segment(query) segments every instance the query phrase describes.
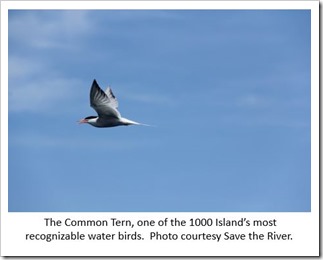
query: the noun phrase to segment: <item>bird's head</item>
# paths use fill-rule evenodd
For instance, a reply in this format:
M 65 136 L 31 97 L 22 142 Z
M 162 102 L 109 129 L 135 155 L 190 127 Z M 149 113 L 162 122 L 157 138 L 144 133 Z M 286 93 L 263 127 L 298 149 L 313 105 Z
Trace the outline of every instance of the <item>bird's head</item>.
M 96 122 L 97 118 L 97 116 L 89 116 L 85 118 L 80 120 L 79 121 L 80 124 L 84 123 L 88 123 L 90 124 Z

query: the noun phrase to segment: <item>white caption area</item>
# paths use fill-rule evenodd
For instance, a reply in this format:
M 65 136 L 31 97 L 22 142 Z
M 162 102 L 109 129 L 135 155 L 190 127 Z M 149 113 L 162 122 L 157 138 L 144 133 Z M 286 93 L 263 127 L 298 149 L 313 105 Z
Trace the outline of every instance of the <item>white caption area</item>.
M 36 213 L 10 213 L 5 215 L 7 225 L 2 227 L 6 239 L 3 243 L 2 254 L 8 256 L 126 256 L 246 256 L 285 256 L 318 255 L 318 238 L 317 219 L 314 214 L 308 213 L 157 213 Z

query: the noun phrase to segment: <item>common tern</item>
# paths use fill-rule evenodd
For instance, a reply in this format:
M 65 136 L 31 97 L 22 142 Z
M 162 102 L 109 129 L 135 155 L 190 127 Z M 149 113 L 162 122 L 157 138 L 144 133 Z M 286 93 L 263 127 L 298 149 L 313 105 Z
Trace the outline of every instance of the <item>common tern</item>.
M 80 120 L 79 123 L 87 123 L 95 127 L 113 127 L 118 126 L 139 125 L 145 125 L 122 117 L 119 111 L 117 110 L 118 106 L 118 102 L 112 91 L 110 87 L 107 88 L 105 92 L 100 88 L 96 80 L 94 78 L 90 92 L 90 104 L 93 109 L 98 113 L 98 116 L 89 116 L 85 118 Z

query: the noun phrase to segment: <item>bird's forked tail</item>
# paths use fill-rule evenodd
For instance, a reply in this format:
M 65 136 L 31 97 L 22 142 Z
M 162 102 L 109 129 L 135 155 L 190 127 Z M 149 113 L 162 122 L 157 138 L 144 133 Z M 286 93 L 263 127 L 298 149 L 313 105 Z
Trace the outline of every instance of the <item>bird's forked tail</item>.
M 145 124 L 133 121 L 125 118 L 121 118 L 120 121 L 125 125 L 139 125 L 153 127 L 152 125 Z

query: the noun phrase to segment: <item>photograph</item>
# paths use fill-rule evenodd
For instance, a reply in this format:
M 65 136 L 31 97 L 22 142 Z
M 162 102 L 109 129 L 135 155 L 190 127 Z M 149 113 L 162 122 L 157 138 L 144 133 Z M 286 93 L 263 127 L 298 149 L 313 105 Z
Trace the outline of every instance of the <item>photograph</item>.
M 291 212 L 311 212 L 311 114 L 311 9 L 305 9 L 125 9 L 8 9 L 8 212 Z

